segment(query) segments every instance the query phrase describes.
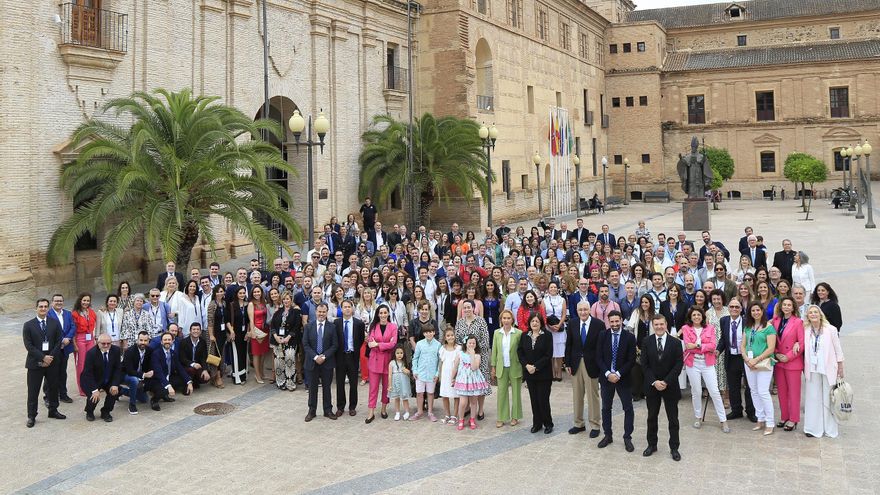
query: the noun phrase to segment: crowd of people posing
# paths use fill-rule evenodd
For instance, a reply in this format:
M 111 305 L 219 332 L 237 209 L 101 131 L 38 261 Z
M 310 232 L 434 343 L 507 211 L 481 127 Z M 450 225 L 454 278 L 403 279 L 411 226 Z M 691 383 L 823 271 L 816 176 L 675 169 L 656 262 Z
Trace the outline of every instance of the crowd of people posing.
M 106 397 L 100 416 L 109 422 L 116 397 L 128 393 L 130 414 L 138 414 L 137 404 L 149 400 L 153 409 L 204 384 L 246 383 L 250 373 L 257 383 L 273 382 L 279 389 L 292 391 L 304 382 L 309 391 L 307 422 L 317 417 L 319 387 L 324 417 L 356 416 L 359 386 L 369 386 L 367 424 L 389 415 L 388 404 L 394 399 L 394 420 L 427 420 L 474 430 L 485 416 L 484 399 L 494 392 L 497 398 L 497 428 L 523 420 L 522 391 L 525 382 L 532 410 L 532 432 L 554 430 L 550 401 L 552 384 L 570 375 L 574 404 L 573 434 L 587 431 L 603 448 L 613 442 L 611 404 L 616 394 L 624 409 L 624 445 L 632 452 L 633 402 L 645 399 L 649 410 L 647 456 L 657 449 L 657 413 L 665 402 L 673 458 L 678 459 L 678 403 L 682 390 L 691 390 L 695 429 L 705 424 L 704 389 L 724 433 L 731 431 L 730 420 L 747 417 L 763 435 L 802 428 L 808 437 L 837 436 L 838 428 L 829 406 L 831 388 L 843 374 L 843 355 L 838 337 L 843 320 L 834 290 L 826 282 L 817 282 L 807 255 L 785 240 L 773 257 L 749 227 L 734 251 L 702 231 L 700 241 L 689 241 L 684 233 L 653 236 L 642 221 L 632 234 L 616 236 L 607 225 L 592 233 L 579 218 L 575 229 L 542 222 L 528 232 L 508 228 L 504 219 L 494 232 L 487 228 L 479 238 L 454 224 L 448 233 L 422 227 L 411 233 L 401 224 L 386 234 L 369 200 L 361 208 L 363 231 L 352 214 L 342 225 L 332 218 L 311 250 L 275 260 L 268 271 L 255 258 L 248 267 L 225 273 L 213 262 L 205 274 L 193 267 L 187 280 L 170 262 L 149 294 L 134 294 L 126 281 L 96 309 L 89 294 L 81 294 L 68 312 L 61 294 L 37 302 L 37 317 L 24 325 L 24 338 L 28 353 L 28 426 L 33 426 L 41 383 L 50 417 L 62 417 L 57 402 L 72 402 L 67 392 L 67 360 L 74 354 L 78 393 L 86 398 L 86 417 L 91 420 L 102 391 Z M 442 414 L 433 406 L 436 398 L 442 399 Z M 778 394 L 778 415 L 771 395 Z

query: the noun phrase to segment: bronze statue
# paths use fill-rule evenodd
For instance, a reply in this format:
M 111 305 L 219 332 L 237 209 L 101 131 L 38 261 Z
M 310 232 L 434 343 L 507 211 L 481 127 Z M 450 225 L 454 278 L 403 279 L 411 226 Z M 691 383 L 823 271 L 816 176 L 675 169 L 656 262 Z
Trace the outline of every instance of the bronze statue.
M 691 142 L 691 153 L 685 156 L 679 155 L 680 158 L 677 164 L 677 170 L 681 180 L 683 191 L 687 193 L 688 198 L 704 198 L 706 190 L 709 190 L 713 177 L 713 173 L 708 160 L 706 156 L 698 151 L 699 140 L 694 136 Z

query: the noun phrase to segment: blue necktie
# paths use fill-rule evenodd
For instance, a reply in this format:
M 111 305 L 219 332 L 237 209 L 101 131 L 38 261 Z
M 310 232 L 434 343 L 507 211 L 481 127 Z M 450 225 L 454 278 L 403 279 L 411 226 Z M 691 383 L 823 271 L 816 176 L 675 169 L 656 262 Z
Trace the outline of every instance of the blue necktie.
M 102 385 L 109 383 L 109 364 L 108 353 L 104 352 L 103 355 L 103 370 Z
M 316 354 L 321 355 L 323 352 L 323 323 L 319 323 L 318 328 L 316 348 Z
M 582 347 L 585 347 L 586 340 L 587 338 L 587 334 L 586 323 L 582 322 L 580 333 L 581 333 Z
M 613 332 L 612 334 L 613 338 L 612 343 L 612 347 L 611 370 L 616 372 L 616 361 L 618 349 L 619 340 L 619 333 Z
M 352 352 L 352 350 L 349 345 L 349 321 L 344 321 L 344 336 L 345 340 L 346 352 Z
M 47 333 L 46 320 L 40 320 L 41 328 L 42 332 L 44 336 L 45 337 Z
M 171 353 L 168 351 L 166 351 L 166 360 L 167 372 L 167 376 L 170 376 L 171 372 Z

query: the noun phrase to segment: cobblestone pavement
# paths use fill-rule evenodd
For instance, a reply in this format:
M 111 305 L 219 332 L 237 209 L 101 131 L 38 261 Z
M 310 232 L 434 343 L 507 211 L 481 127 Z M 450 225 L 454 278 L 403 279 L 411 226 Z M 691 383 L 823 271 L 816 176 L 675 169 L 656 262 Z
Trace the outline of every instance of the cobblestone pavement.
M 877 493 L 880 464 L 877 380 L 868 379 L 880 347 L 877 337 L 878 307 L 868 301 L 864 288 L 877 288 L 880 262 L 866 261 L 865 255 L 880 255 L 880 232 L 863 230 L 861 222 L 817 200 L 813 222 L 800 221 L 796 202 L 727 201 L 713 216 L 713 237 L 734 248 L 746 223 L 764 236 L 771 251 L 777 251 L 784 236 L 810 255 L 819 280 L 829 281 L 839 293 L 845 322 L 842 337 L 848 379 L 855 389 L 855 413 L 836 439 L 809 439 L 800 431 L 763 437 L 745 420 L 731 421 L 732 434 L 724 435 L 711 418 L 700 431 L 689 427 L 692 410 L 687 395 L 680 405 L 682 463 L 673 462 L 664 448 L 647 460 L 640 455 L 645 446 L 645 403 L 636 403 L 635 453 L 627 453 L 620 438 L 603 451 L 585 434 L 567 435 L 571 422 L 571 386 L 567 380 L 553 386 L 552 401 L 556 429 L 552 435 L 529 434 L 528 392 L 524 392 L 526 418 L 520 426 L 495 429 L 495 395 L 488 398 L 486 419 L 475 432 L 423 421 L 406 423 L 379 419 L 365 426 L 367 389 L 362 387 L 358 415 L 331 422 L 321 417 L 305 424 L 306 392 L 282 392 L 250 382 L 244 387 L 206 388 L 154 412 L 143 406 L 138 416 L 127 415 L 127 400 L 116 407 L 113 424 L 85 422 L 82 397 L 60 408 L 69 418 L 65 421 L 47 420 L 42 404 L 35 429 L 25 429 L 25 371 L 20 329 L 28 314 L 0 316 L 0 351 L 4 356 L 0 430 L 0 462 L 6 473 L 0 480 L 1 493 L 179 493 L 453 493 L 467 490 L 472 493 L 574 493 L 578 492 L 619 493 L 622 485 L 634 493 L 685 494 L 719 490 L 741 493 Z M 638 204 L 584 219 L 591 231 L 608 222 L 613 233 L 631 232 L 643 217 L 653 233 L 679 231 L 681 223 L 680 204 Z M 211 417 L 193 414 L 195 405 L 217 401 L 236 405 L 232 414 Z M 665 441 L 665 424 L 661 417 L 661 446 Z M 69 386 L 74 384 L 72 359 Z M 614 416 L 618 431 L 623 418 Z

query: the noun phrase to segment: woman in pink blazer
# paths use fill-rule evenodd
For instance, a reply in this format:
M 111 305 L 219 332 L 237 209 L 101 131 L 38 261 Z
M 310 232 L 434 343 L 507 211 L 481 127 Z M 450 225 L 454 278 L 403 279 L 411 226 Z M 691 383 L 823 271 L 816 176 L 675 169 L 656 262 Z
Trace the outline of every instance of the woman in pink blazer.
M 369 377 L 369 398 L 368 402 L 369 414 L 365 421 L 367 425 L 375 419 L 375 411 L 380 389 L 382 400 L 381 413 L 382 419 L 387 418 L 386 408 L 389 401 L 387 394 L 389 380 L 388 369 L 392 356 L 393 351 L 397 344 L 398 332 L 397 325 L 390 321 L 390 311 L 388 306 L 383 304 L 377 310 L 369 326 L 369 331 L 366 344 L 369 351 L 368 363 Z
M 781 413 L 779 423 L 775 426 L 783 428 L 785 432 L 795 430 L 800 419 L 801 375 L 804 369 L 804 362 L 805 336 L 803 323 L 797 312 L 797 305 L 793 298 L 785 296 L 777 304 L 772 322 L 772 326 L 776 329 L 778 338 L 775 357 L 777 361 L 774 371 L 774 376 L 778 391 L 778 397 Z
M 691 386 L 692 400 L 696 420 L 693 426 L 697 428 L 701 428 L 703 415 L 702 406 L 702 387 L 701 382 L 705 384 L 707 390 L 713 402 L 714 407 L 724 433 L 729 433 L 730 429 L 727 423 L 726 411 L 720 393 L 717 382 L 717 373 L 715 369 L 717 340 L 715 328 L 706 322 L 705 314 L 701 308 L 693 307 L 687 311 L 686 323 L 681 330 L 682 340 L 685 346 L 683 358 L 687 375 Z

